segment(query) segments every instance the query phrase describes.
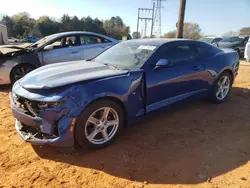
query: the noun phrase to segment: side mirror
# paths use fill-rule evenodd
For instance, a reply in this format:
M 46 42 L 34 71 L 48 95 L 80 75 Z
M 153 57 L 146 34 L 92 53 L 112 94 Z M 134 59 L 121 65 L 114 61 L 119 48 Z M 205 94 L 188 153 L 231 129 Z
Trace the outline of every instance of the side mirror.
M 44 47 L 44 50 L 47 51 L 53 50 L 54 46 L 53 48 L 53 45 L 48 45 Z
M 156 64 L 154 70 L 157 69 L 161 68 L 165 68 L 171 66 L 171 64 L 169 60 L 167 59 L 160 59 Z

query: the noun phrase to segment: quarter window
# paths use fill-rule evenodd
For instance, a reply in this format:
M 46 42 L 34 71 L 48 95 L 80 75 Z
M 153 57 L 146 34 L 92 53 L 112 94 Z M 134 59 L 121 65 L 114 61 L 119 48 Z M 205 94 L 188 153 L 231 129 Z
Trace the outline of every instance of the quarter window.
M 204 47 L 199 45 L 194 45 L 196 51 L 196 55 L 194 56 L 199 57 L 205 54 L 205 52 L 206 54 L 208 50 L 206 50 L 208 49 Z

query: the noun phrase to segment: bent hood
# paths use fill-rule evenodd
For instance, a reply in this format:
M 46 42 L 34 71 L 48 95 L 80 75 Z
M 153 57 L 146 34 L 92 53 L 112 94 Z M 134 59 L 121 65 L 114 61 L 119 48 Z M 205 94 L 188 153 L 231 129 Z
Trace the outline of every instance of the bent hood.
M 128 70 L 119 70 L 115 69 L 115 70 L 109 68 L 105 65 L 97 62 L 87 61 L 76 61 L 74 62 L 58 63 L 41 67 L 29 73 L 23 78 L 18 82 L 23 88 L 28 89 L 49 89 L 66 85 L 78 82 L 85 81 L 113 76 L 120 75 L 128 73 Z

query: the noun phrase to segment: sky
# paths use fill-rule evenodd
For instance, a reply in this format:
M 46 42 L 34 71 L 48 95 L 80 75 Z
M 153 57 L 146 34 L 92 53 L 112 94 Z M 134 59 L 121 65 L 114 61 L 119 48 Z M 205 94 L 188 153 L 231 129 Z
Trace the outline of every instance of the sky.
M 132 34 L 135 30 L 136 32 L 137 22 L 138 8 L 152 8 L 152 0 L 127 0 L 125 1 L 119 0 L 47 0 L 0 0 L 1 6 L 0 15 L 6 14 L 10 16 L 17 13 L 26 11 L 35 19 L 43 15 L 47 15 L 56 19 L 58 19 L 65 13 L 71 16 L 85 17 L 90 16 L 93 18 L 108 19 L 113 16 L 120 16 L 126 25 L 130 26 Z M 228 31 L 237 31 L 243 27 L 250 26 L 250 0 L 187 0 L 185 18 L 185 22 L 193 22 L 199 24 L 202 30 L 205 35 L 215 35 L 219 36 Z M 162 34 L 172 30 L 176 29 L 176 23 L 178 19 L 179 0 L 166 0 L 163 4 L 164 8 L 162 10 Z

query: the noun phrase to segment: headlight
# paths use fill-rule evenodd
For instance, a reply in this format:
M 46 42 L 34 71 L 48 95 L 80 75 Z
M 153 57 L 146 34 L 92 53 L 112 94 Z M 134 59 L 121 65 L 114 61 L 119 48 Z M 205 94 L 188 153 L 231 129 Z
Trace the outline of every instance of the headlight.
M 61 105 L 63 102 L 39 102 L 38 105 L 39 108 L 55 108 Z

